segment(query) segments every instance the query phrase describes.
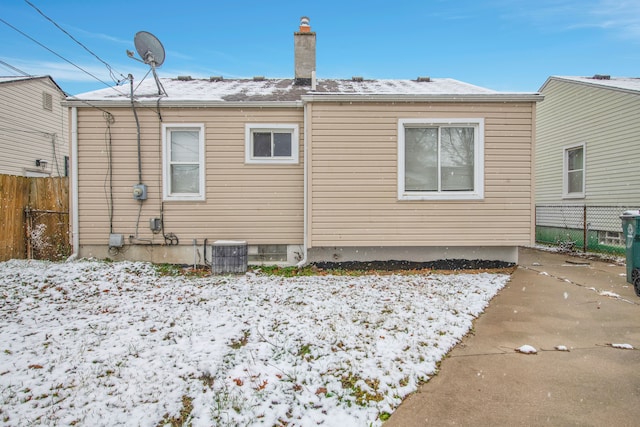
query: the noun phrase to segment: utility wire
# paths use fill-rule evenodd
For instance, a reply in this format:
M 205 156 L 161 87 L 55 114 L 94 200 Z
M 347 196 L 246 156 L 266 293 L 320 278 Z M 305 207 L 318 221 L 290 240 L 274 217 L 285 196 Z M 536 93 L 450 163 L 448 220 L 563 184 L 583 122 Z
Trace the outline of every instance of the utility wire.
M 31 77 L 33 76 L 13 66 L 2 60 L 0 60 L 0 64 L 1 64 L 10 69 L 17 72 L 22 75 L 27 77 Z
M 17 28 L 10 24 L 6 21 L 0 17 L 0 21 L 22 35 L 45 49 L 73 66 L 83 72 L 87 74 L 103 84 L 108 87 L 112 87 L 110 84 L 105 82 L 93 74 L 79 66 L 70 61 L 38 41 Z
M 49 21 L 70 38 L 107 67 L 111 77 L 116 84 L 120 84 L 122 81 L 126 80 L 126 77 L 120 73 L 118 73 L 123 78 L 118 80 L 115 76 L 116 71 L 106 62 L 98 56 L 82 43 L 69 33 L 57 23 L 52 19 L 46 15 L 37 7 L 27 0 L 24 1 L 46 19 Z

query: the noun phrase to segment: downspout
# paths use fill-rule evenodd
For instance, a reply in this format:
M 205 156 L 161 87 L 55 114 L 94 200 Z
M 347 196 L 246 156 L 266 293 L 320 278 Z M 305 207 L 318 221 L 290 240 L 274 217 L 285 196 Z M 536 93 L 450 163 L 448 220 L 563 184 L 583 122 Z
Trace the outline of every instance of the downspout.
M 79 207 L 78 202 L 79 198 L 78 193 L 78 189 L 79 185 L 78 180 L 78 135 L 77 112 L 77 107 L 72 107 L 71 112 L 71 154 L 72 158 L 71 167 L 71 181 L 72 203 L 72 242 L 73 252 L 69 259 L 73 259 L 77 258 L 79 251 Z
M 304 161 L 303 168 L 303 222 L 303 258 L 296 266 L 299 268 L 303 267 L 308 262 L 307 237 L 308 222 L 307 218 L 308 214 L 308 193 L 307 189 L 308 183 L 308 151 L 307 146 L 308 140 L 307 133 L 308 135 L 307 124 L 307 102 L 303 100 L 303 163 Z

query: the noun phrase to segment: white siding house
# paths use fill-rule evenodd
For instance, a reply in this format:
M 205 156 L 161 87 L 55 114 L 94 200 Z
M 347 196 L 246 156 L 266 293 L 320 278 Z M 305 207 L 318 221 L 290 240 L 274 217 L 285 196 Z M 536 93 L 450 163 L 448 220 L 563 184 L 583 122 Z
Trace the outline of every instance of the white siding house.
M 61 106 L 61 101 L 65 99 L 66 95 L 50 76 L 39 77 L 0 77 L 0 174 L 27 176 L 66 176 L 69 168 L 68 109 Z

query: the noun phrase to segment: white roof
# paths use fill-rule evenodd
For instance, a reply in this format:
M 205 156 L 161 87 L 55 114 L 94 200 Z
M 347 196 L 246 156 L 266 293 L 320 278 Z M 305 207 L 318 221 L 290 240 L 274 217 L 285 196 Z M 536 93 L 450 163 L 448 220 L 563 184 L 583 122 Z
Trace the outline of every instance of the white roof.
M 640 92 L 640 78 L 628 77 L 600 76 L 587 77 L 571 76 L 551 76 L 539 91 L 542 91 L 549 81 L 553 79 L 569 81 L 584 84 L 614 89 L 637 92 Z
M 221 80 L 211 79 L 183 79 L 163 78 L 159 81 L 168 95 L 162 97 L 162 103 L 187 101 L 192 102 L 257 102 L 300 101 L 303 96 L 323 97 L 327 95 L 340 96 L 390 96 L 405 97 L 428 96 L 491 96 L 508 94 L 447 78 L 436 78 L 429 81 L 405 80 L 359 80 L 319 79 L 313 92 L 310 86 L 296 85 L 294 79 L 225 79 Z M 123 86 L 113 87 L 85 93 L 68 98 L 69 101 L 129 101 L 131 87 L 126 84 Z M 152 78 L 148 78 L 142 82 L 134 82 L 134 95 L 137 100 L 156 100 L 159 96 L 158 86 Z M 513 93 L 510 95 L 525 95 Z

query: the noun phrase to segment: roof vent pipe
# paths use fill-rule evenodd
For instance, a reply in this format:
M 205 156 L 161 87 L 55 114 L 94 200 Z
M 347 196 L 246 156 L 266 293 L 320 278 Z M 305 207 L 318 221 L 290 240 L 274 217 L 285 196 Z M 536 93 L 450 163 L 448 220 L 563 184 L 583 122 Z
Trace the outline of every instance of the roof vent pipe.
M 300 32 L 304 32 L 306 33 L 310 32 L 309 18 L 305 16 L 301 17 L 301 18 L 299 30 Z

